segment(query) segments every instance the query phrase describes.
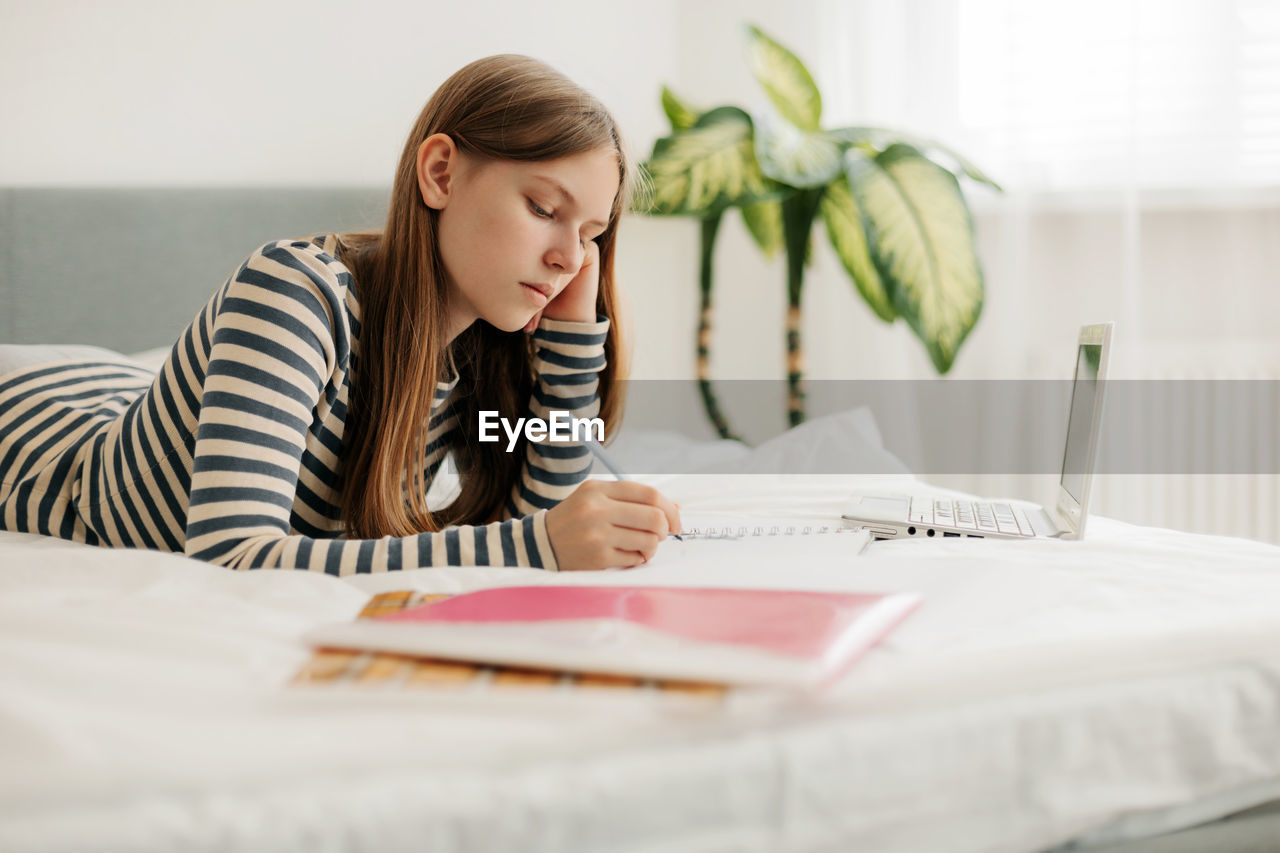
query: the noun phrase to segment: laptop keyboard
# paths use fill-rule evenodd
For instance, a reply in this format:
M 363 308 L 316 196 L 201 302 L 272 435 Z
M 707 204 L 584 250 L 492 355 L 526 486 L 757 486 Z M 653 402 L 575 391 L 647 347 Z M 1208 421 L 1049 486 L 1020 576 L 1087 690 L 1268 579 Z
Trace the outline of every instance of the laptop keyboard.
M 910 523 L 950 527 L 982 533 L 997 533 L 1016 536 L 1033 537 L 1035 534 L 1022 509 L 1003 503 L 992 503 L 961 500 L 936 500 L 912 498 L 908 518 Z

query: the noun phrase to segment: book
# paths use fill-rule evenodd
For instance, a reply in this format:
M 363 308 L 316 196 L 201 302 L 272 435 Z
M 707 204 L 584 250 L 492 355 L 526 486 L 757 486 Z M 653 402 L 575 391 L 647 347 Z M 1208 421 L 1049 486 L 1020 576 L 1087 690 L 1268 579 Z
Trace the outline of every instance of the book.
M 291 680 L 294 685 L 319 687 L 328 686 L 380 690 L 391 689 L 442 691 L 527 702 L 533 694 L 573 698 L 607 693 L 636 700 L 673 700 L 696 703 L 708 707 L 726 707 L 730 688 L 718 684 L 559 671 L 551 669 L 497 666 L 385 652 L 318 647 Z M 359 612 L 357 620 L 376 619 L 420 604 L 449 599 L 452 595 L 405 590 L 376 593 Z
M 717 684 L 818 689 L 835 680 L 920 604 L 920 597 L 907 593 L 849 593 L 676 586 L 571 586 L 557 585 L 488 588 L 413 607 L 381 618 L 326 626 L 310 631 L 303 640 L 326 649 L 362 650 L 487 665 Z

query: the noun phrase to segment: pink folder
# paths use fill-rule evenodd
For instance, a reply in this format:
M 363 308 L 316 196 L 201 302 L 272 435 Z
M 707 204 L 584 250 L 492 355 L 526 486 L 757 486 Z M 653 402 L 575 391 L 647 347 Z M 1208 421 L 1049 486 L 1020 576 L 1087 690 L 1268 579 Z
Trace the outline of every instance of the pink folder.
M 921 602 L 915 594 L 848 593 L 697 587 L 543 585 L 496 588 L 460 595 L 377 619 L 331 627 L 307 636 L 315 645 L 387 651 L 496 664 L 662 678 L 792 687 L 820 687 L 832 682 Z

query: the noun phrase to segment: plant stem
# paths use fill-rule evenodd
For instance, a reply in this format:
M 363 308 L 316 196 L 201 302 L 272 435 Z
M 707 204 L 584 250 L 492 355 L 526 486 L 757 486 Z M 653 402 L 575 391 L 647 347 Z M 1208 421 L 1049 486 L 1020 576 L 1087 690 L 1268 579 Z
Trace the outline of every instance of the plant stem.
M 700 240 L 700 268 L 699 272 L 700 308 L 696 352 L 696 374 L 704 408 L 717 433 L 722 439 L 741 440 L 731 429 L 720 408 L 711 383 L 709 366 L 712 308 L 712 292 L 713 280 L 712 271 L 713 253 L 718 231 L 722 218 L 722 213 L 716 213 L 701 219 Z
M 788 399 L 787 407 L 788 423 L 792 428 L 805 421 L 805 396 L 803 388 L 804 359 L 801 337 L 801 299 L 811 230 L 824 189 L 820 188 L 799 190 L 782 201 L 783 228 L 786 254 L 788 306 L 786 322 Z

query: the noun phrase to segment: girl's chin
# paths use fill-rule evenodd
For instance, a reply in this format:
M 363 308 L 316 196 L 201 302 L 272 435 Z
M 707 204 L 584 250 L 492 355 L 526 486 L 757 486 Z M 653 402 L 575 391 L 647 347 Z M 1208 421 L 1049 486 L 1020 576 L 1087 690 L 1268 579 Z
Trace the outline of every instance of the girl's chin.
M 521 332 L 533 316 L 533 313 L 522 318 L 510 316 L 488 319 L 489 324 L 501 331 L 510 333 Z

